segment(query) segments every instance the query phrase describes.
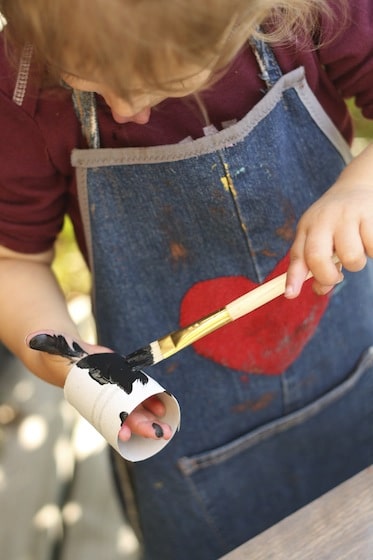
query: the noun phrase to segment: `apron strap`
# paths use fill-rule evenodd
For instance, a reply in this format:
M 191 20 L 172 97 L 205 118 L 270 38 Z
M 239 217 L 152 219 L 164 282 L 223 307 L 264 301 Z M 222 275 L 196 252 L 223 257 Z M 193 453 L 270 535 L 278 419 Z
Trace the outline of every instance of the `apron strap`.
M 85 138 L 89 148 L 94 149 L 100 148 L 100 137 L 98 125 L 95 94 L 91 92 L 80 91 L 73 88 L 72 97 L 75 113 L 81 125 L 83 134 Z
M 267 42 L 253 37 L 250 40 L 250 45 L 256 58 L 259 67 L 261 71 L 260 77 L 266 84 L 268 90 L 272 88 L 275 84 L 282 76 L 283 74 L 271 47 Z

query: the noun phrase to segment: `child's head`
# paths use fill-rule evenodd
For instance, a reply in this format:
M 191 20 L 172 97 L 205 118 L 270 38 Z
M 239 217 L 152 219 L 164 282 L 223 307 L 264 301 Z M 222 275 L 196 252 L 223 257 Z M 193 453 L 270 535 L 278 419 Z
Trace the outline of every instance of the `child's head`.
M 134 92 L 153 90 L 168 92 L 177 91 L 181 81 L 191 78 L 200 71 L 209 70 L 206 74 L 209 78 L 229 62 L 247 40 L 264 21 L 281 22 L 276 28 L 275 39 L 284 39 L 296 22 L 311 21 L 310 17 L 324 4 L 326 0 L 284 0 L 280 1 L 260 0 L 31 0 L 0 0 L 0 9 L 8 21 L 8 33 L 18 45 L 28 41 L 34 45 L 36 55 L 58 74 L 69 73 L 88 80 L 107 84 L 123 98 L 130 99 Z M 198 83 L 197 89 L 201 89 L 206 83 Z

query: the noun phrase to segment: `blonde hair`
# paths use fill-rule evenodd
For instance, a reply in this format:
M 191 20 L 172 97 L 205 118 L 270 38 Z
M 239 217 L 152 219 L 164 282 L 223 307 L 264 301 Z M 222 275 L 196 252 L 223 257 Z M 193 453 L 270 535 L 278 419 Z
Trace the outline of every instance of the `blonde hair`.
M 311 32 L 317 27 L 319 13 L 328 11 L 327 0 L 114 0 L 0 0 L 0 10 L 8 21 L 6 32 L 12 44 L 20 47 L 27 42 L 33 45 L 36 58 L 57 75 L 66 72 L 95 81 L 105 82 L 124 97 L 130 96 L 135 86 L 134 79 L 149 87 L 170 91 L 174 79 L 185 79 L 183 68 L 209 68 L 214 72 L 224 68 L 251 36 L 260 34 L 259 26 L 265 24 L 266 40 L 277 41 L 289 40 L 301 30 Z

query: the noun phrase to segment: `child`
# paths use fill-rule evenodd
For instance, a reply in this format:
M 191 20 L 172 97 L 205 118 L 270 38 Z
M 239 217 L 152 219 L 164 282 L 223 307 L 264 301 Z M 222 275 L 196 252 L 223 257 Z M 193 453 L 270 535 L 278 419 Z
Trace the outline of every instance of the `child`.
M 366 259 L 373 256 L 373 146 L 351 162 L 348 146 L 352 138 L 351 122 L 343 99 L 354 96 L 367 117 L 373 118 L 373 4 L 368 0 L 348 1 L 182 0 L 53 0 L 0 0 L 0 9 L 8 21 L 1 47 L 0 117 L 2 136 L 0 175 L 0 273 L 1 339 L 38 376 L 61 387 L 72 364 L 64 358 L 30 349 L 26 342 L 36 331 L 62 333 L 91 353 L 103 349 L 80 340 L 50 269 L 54 241 L 66 212 L 71 216 L 80 248 L 90 264 L 94 280 L 94 307 L 100 345 L 124 355 L 180 326 L 187 325 L 266 280 L 287 270 L 286 298 L 280 298 L 151 369 L 151 375 L 178 398 L 182 412 L 181 431 L 161 453 L 144 462 L 129 464 L 113 454 L 114 473 L 125 505 L 136 501 L 133 524 L 141 530 L 145 559 L 214 560 L 370 464 L 373 458 L 373 365 L 372 266 Z M 132 432 L 154 438 L 154 418 L 169 438 L 161 403 L 154 398 L 135 411 L 123 424 L 120 437 L 126 441 Z M 316 280 L 303 283 L 309 270 Z M 334 253 L 346 272 L 333 263 Z

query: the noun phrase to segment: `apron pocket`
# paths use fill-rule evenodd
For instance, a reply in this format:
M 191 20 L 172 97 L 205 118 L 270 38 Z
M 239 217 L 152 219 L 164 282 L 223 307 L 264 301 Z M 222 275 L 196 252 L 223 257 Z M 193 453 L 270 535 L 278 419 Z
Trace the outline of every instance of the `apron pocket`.
M 247 540 L 358 472 L 373 462 L 373 345 L 364 353 L 352 374 L 341 384 L 304 408 L 266 424 L 223 446 L 194 456 L 182 457 L 178 462 L 179 469 L 203 506 L 210 523 L 225 541 L 228 547 Z

